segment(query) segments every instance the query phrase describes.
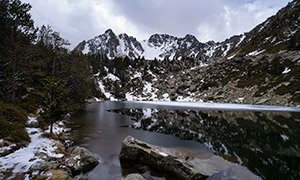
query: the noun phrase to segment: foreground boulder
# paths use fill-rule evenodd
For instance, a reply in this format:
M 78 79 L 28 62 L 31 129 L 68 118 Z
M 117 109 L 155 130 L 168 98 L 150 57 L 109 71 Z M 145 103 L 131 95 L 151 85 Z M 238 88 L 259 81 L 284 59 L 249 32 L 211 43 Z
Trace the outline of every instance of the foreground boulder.
M 172 175 L 177 179 L 188 180 L 199 180 L 204 179 L 217 173 L 224 172 L 229 173 L 225 170 L 230 170 L 230 168 L 237 165 L 229 162 L 218 156 L 212 155 L 208 157 L 201 158 L 190 156 L 183 152 L 176 149 L 168 149 L 155 146 L 149 144 L 136 139 L 128 135 L 122 143 L 122 148 L 120 153 L 120 157 L 121 163 L 129 163 L 140 164 L 149 166 L 153 169 L 156 169 L 162 172 L 165 172 Z M 261 179 L 253 174 L 249 171 L 243 171 L 241 177 L 247 176 L 249 180 L 250 179 Z M 234 177 L 239 179 L 238 172 L 233 175 L 226 178 L 229 179 Z
M 187 160 L 183 158 L 176 157 L 174 153 L 163 148 L 161 148 L 145 143 L 130 136 L 128 136 L 122 143 L 122 147 L 120 155 L 120 160 L 125 161 L 142 163 L 151 167 L 162 170 L 175 175 L 180 179 L 193 180 L 205 179 L 212 174 L 203 169 L 199 169 Z
M 100 160 L 93 154 L 85 148 L 81 147 L 76 147 L 71 151 L 70 156 L 66 161 L 66 166 L 68 166 L 72 171 L 73 175 L 74 175 L 87 172 L 91 170 L 98 165 Z

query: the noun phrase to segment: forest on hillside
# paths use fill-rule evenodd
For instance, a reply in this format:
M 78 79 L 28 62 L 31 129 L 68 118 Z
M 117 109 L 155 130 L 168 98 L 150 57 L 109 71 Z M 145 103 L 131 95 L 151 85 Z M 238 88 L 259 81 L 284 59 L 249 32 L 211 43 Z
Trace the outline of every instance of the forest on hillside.
M 28 113 L 35 113 L 37 109 L 41 108 L 45 111 L 49 110 L 48 117 L 54 117 L 52 113 L 62 116 L 70 111 L 74 112 L 83 106 L 86 98 L 92 96 L 95 85 L 91 69 L 91 65 L 85 56 L 70 52 L 68 48 L 69 42 L 47 24 L 38 28 L 34 26 L 34 22 L 30 13 L 32 6 L 27 3 L 23 3 L 19 0 L 1 0 L 0 3 L 0 62 L 0 125 L 0 139 L 5 138 L 13 142 L 20 142 L 29 140 L 25 130 L 25 125 Z M 45 121 L 44 125 L 50 123 Z M 56 108 L 57 112 L 52 109 Z

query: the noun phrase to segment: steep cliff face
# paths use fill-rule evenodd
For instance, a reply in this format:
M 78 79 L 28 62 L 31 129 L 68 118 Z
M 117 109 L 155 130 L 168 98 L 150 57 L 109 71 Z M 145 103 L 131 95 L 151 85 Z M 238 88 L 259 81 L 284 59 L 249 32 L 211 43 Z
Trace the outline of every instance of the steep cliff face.
M 136 38 L 135 38 L 126 34 L 121 34 L 117 36 L 111 29 L 107 29 L 105 33 L 87 41 L 83 41 L 77 45 L 74 49 L 75 51 L 85 53 L 83 54 L 87 54 L 89 53 L 94 54 L 99 53 L 105 55 L 110 58 L 127 56 L 131 58 L 137 58 L 144 51 L 142 46 L 140 42 L 138 42 Z

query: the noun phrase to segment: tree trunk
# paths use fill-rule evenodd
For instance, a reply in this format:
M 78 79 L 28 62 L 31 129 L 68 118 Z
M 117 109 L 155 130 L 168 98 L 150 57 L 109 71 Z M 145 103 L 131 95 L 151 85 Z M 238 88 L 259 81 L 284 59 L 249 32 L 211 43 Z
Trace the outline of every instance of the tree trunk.
M 17 72 L 16 68 L 17 64 L 16 52 L 16 48 L 15 41 L 16 43 L 16 38 L 17 34 L 16 36 L 17 27 L 18 26 L 14 25 L 12 40 L 11 54 L 12 62 L 12 83 L 11 81 L 12 85 L 12 95 L 11 100 L 12 104 L 15 104 L 16 90 L 17 83 L 16 80 L 17 79 L 16 76 Z
M 13 89 L 12 96 L 12 101 L 11 99 L 12 104 L 15 104 L 16 91 L 14 90 Z
M 50 134 L 53 134 L 53 123 L 51 123 L 50 128 Z
M 54 76 L 56 63 L 56 55 L 54 55 L 54 57 L 52 67 L 52 74 L 51 72 L 52 76 Z

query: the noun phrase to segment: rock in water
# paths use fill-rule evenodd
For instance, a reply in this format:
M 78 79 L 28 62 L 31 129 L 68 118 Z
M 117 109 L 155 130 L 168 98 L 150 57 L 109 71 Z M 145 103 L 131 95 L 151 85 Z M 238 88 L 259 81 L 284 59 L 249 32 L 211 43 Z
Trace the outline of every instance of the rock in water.
M 157 169 L 164 173 L 168 173 L 176 177 L 176 179 L 185 180 L 198 180 L 205 179 L 210 176 L 219 177 L 216 179 L 246 179 L 257 180 L 261 180 L 261 178 L 255 175 L 246 168 L 229 162 L 218 156 L 214 155 L 209 156 L 200 158 L 196 156 L 190 156 L 178 149 L 168 149 L 159 147 L 145 143 L 128 135 L 122 143 L 122 147 L 120 155 L 121 165 L 124 161 L 124 163 L 133 163 L 145 165 L 149 166 L 154 169 Z
M 120 155 L 120 159 L 121 161 L 142 163 L 151 167 L 162 170 L 175 175 L 180 179 L 189 180 L 196 180 L 205 179 L 212 174 L 208 171 L 205 168 L 201 169 L 193 165 L 192 161 L 188 160 L 190 158 L 186 155 L 180 154 L 180 157 L 175 155 L 175 153 L 163 148 L 158 147 L 145 143 L 130 136 L 128 136 L 122 143 L 122 147 Z
M 74 174 L 78 174 L 81 172 L 83 172 L 84 173 L 89 171 L 99 164 L 99 162 L 100 160 L 93 154 L 85 148 L 81 147 L 75 147 L 72 151 L 70 155 L 70 159 L 69 157 L 66 162 L 66 166 L 70 167 L 73 173 Z
M 121 179 L 123 180 L 145 180 L 145 178 L 144 178 L 139 174 L 133 173 L 135 174 L 130 174 L 126 176 L 126 178 Z

